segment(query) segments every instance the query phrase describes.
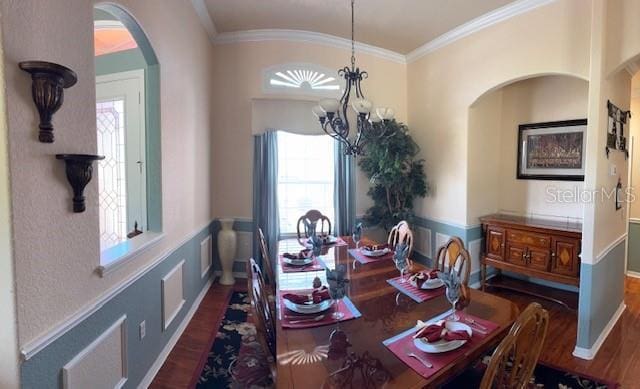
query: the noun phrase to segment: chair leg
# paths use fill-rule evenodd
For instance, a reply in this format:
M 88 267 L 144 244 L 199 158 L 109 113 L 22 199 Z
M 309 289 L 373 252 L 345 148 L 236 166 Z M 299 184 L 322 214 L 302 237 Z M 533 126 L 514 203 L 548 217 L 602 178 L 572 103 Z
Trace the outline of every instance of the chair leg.
M 483 292 L 484 292 L 486 288 L 485 283 L 486 285 L 486 265 L 483 260 L 481 266 L 481 288 Z

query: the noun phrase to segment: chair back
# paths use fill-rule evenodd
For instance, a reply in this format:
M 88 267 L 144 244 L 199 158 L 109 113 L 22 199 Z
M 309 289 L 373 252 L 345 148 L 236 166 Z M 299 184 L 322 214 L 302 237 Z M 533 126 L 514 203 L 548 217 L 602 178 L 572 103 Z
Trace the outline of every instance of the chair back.
M 447 269 L 450 271 L 456 271 L 462 284 L 466 286 L 468 283 L 470 274 L 471 262 L 469 252 L 465 249 L 463 241 L 458 237 L 452 237 L 445 245 L 439 248 L 436 258 L 436 269 L 443 272 Z
M 529 383 L 543 346 L 548 326 L 549 316 L 548 312 L 538 303 L 531 303 L 518 318 L 512 327 L 508 335 L 503 339 L 494 352 L 481 382 L 480 389 L 500 388 L 517 389 L 526 388 Z
M 316 223 L 316 234 L 324 234 L 331 235 L 331 227 L 332 227 L 330 219 L 317 210 L 309 210 L 307 213 L 299 218 L 297 224 L 297 233 L 298 239 L 309 238 L 307 230 L 304 225 L 304 221 L 306 220 L 312 223 Z M 304 233 L 304 235 L 301 231 L 301 226 Z M 325 232 L 325 226 L 326 225 L 327 229 Z
M 388 237 L 388 243 L 393 250 L 397 244 L 403 242 L 407 244 L 408 248 L 408 256 L 410 256 L 413 249 L 413 243 L 414 239 L 413 237 L 413 233 L 410 228 L 408 222 L 403 220 L 398 223 L 397 225 L 392 228 L 390 233 Z
M 270 292 L 275 296 L 276 286 L 276 281 L 268 248 L 267 242 L 263 233 L 262 229 L 258 226 L 257 231 L 258 242 L 260 247 L 262 258 L 263 269 L 266 269 L 267 281 L 271 288 Z
M 268 299 L 268 293 L 265 287 L 264 279 L 260 268 L 252 257 L 248 264 L 248 291 L 251 303 L 256 320 L 255 320 L 257 335 L 264 348 L 269 351 L 270 355 L 274 358 L 276 357 L 276 341 L 275 316 Z

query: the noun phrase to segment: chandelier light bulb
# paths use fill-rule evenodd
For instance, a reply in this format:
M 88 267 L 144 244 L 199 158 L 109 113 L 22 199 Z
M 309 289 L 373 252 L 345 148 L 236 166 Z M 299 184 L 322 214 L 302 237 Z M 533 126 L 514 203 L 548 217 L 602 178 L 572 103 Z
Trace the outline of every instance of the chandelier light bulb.
M 371 110 L 372 106 L 371 102 L 363 98 L 358 98 L 353 101 L 352 106 L 355 111 L 360 114 L 368 114 Z
M 375 111 L 371 111 L 369 117 L 369 121 L 372 123 L 378 123 L 382 121 L 381 117 Z
M 328 99 L 323 99 L 319 101 L 319 105 L 324 112 L 327 113 L 333 113 L 337 112 L 339 107 L 339 103 L 337 99 L 327 98 Z
M 324 118 L 326 117 L 326 113 L 322 108 L 320 105 L 317 105 L 312 108 L 313 115 L 314 114 L 318 119 Z
M 376 109 L 376 113 L 384 120 L 392 120 L 394 117 L 394 110 L 390 108 L 386 107 L 380 107 Z

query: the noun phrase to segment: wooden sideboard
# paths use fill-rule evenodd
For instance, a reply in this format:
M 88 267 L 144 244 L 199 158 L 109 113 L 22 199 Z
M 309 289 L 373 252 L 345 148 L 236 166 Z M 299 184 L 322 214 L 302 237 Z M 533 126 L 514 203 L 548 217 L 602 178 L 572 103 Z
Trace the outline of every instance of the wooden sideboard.
M 499 269 L 518 273 L 532 277 L 570 285 L 579 286 L 582 227 L 579 223 L 556 222 L 547 220 L 501 214 L 495 214 L 479 218 L 481 219 L 484 242 L 484 247 L 481 259 L 482 285 L 484 290 L 486 282 L 486 267 L 490 266 Z

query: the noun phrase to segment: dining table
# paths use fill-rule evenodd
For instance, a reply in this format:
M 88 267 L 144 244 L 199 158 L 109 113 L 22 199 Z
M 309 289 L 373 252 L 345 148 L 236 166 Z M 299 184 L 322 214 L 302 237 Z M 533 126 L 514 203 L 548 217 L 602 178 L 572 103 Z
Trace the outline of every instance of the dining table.
M 496 329 L 479 340 L 466 345 L 464 351 L 427 378 L 422 376 L 395 355 L 383 342 L 414 327 L 419 319 L 424 322 L 443 316 L 453 308 L 444 294 L 420 303 L 402 293 L 386 281 L 400 275 L 393 260 L 389 258 L 364 264 L 359 262 L 348 252 L 357 246 L 350 237 L 342 237 L 343 244 L 324 247 L 320 257 L 326 267 L 333 269 L 340 265 L 346 265 L 346 276 L 349 281 L 346 294 L 361 315 L 353 319 L 310 328 L 283 328 L 283 318 L 288 310 L 277 301 L 276 333 L 277 337 L 277 388 L 335 388 L 339 387 L 432 388 L 440 386 L 465 370 L 475 361 L 492 350 L 507 333 L 519 314 L 517 306 L 509 300 L 475 289 L 469 289 L 469 303 L 463 311 L 478 318 L 495 323 Z M 277 274 L 277 285 L 279 294 L 310 288 L 316 276 L 326 285 L 325 271 L 284 272 L 280 263 Z M 282 239 L 278 245 L 278 254 L 302 249 L 300 239 Z M 376 243 L 364 237 L 359 245 Z M 414 263 L 413 270 L 424 269 L 422 265 Z M 423 353 L 425 360 L 430 356 Z

